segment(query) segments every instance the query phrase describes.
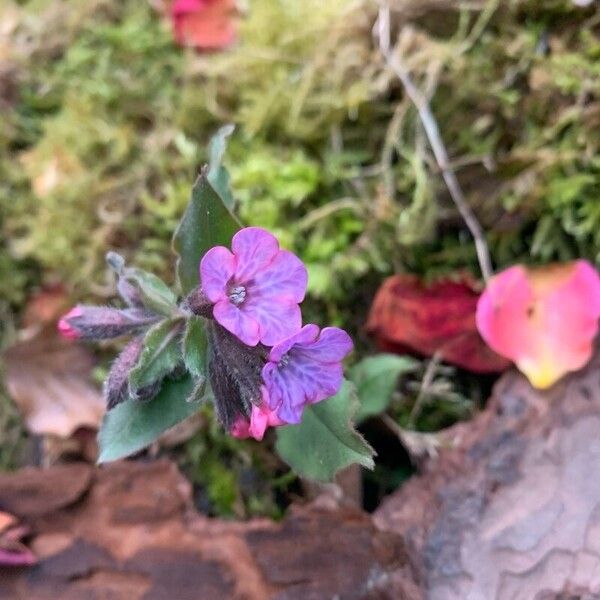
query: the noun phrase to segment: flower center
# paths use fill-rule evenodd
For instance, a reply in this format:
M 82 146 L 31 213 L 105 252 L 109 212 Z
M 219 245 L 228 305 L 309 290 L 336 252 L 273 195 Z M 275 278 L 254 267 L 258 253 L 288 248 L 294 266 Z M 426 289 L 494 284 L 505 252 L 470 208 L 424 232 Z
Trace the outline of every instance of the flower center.
M 279 368 L 283 368 L 288 365 L 289 361 L 290 361 L 290 357 L 289 353 L 285 353 L 280 359 L 278 362 L 278 366 Z
M 231 288 L 229 292 L 229 299 L 234 305 L 238 306 L 242 304 L 246 298 L 246 287 L 238 285 Z

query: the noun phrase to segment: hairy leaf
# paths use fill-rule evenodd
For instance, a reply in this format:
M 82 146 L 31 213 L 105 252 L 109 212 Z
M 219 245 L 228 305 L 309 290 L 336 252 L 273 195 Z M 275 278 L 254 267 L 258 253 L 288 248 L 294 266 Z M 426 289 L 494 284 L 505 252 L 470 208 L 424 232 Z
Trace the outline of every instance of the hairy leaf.
M 129 390 L 132 397 L 136 398 L 139 392 L 159 382 L 176 368 L 181 361 L 180 335 L 183 322 L 179 319 L 166 319 L 150 329 L 144 338 L 142 352 L 135 366 L 129 374 Z
M 209 169 L 207 175 L 207 179 L 229 209 L 233 209 L 234 199 L 230 187 L 230 176 L 226 168 L 222 164 L 223 157 L 227 146 L 227 139 L 233 132 L 235 128 L 231 123 L 220 128 L 212 138 L 209 145 Z
M 353 367 L 348 376 L 356 386 L 360 404 L 355 418 L 359 423 L 369 417 L 381 413 L 386 410 L 397 383 L 399 375 L 414 370 L 420 363 L 409 357 L 383 353 L 374 356 L 365 358 Z
M 127 268 L 123 270 L 122 279 L 133 286 L 133 287 L 140 295 L 142 303 L 148 308 L 158 313 L 168 316 L 172 315 L 176 306 L 177 298 L 170 288 L 159 278 L 152 274 L 137 268 Z
M 354 385 L 345 380 L 342 388 L 333 398 L 305 408 L 302 421 L 299 425 L 282 427 L 277 430 L 278 436 L 276 448 L 281 457 L 300 475 L 314 480 L 325 481 L 331 480 L 337 471 L 356 462 L 370 469 L 374 467 L 373 457 L 374 451 L 357 431 L 353 428 L 352 419 L 358 405 Z
M 190 202 L 176 231 L 173 240 L 173 248 L 178 255 L 177 270 L 179 281 L 183 294 L 187 294 L 199 285 L 199 264 L 202 257 L 210 248 L 219 245 L 229 245 L 233 235 L 240 227 L 239 223 L 209 182 L 205 168 L 194 184 Z
M 193 316 L 188 319 L 183 338 L 183 357 L 186 368 L 195 378 L 206 377 L 208 341 L 205 329 L 205 322 L 201 317 Z
M 158 395 L 146 403 L 141 403 L 131 399 L 117 406 L 105 414 L 98 436 L 98 440 L 100 452 L 98 462 L 103 463 L 116 460 L 127 456 L 139 451 L 153 442 L 165 431 L 188 417 L 198 409 L 197 404 L 186 402 L 186 399 L 191 392 L 193 387 L 192 378 L 186 377 L 180 380 L 174 381 L 167 380 L 163 383 L 162 388 Z

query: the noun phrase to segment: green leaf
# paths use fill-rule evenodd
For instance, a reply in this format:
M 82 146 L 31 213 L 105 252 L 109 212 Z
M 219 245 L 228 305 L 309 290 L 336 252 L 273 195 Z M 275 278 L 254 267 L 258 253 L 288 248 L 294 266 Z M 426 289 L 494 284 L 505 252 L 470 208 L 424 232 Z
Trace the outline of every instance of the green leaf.
M 298 425 L 277 428 L 277 438 L 276 449 L 280 456 L 300 475 L 314 480 L 327 481 L 332 479 L 336 472 L 351 464 L 358 463 L 370 469 L 374 467 L 373 457 L 374 451 L 352 425 L 352 418 L 357 406 L 356 392 L 352 383 L 345 381 L 338 394 L 327 400 L 305 408 L 302 422 Z
M 139 292 L 143 302 L 146 307 L 165 316 L 169 316 L 173 314 L 177 304 L 177 298 L 170 288 L 159 278 L 152 274 L 137 268 L 125 268 L 122 272 L 123 278 L 135 287 Z
M 159 382 L 176 368 L 181 361 L 180 335 L 182 327 L 182 319 L 166 319 L 150 328 L 144 338 L 142 352 L 135 366 L 129 374 L 129 389 L 132 397 L 137 396 L 137 391 Z
M 200 260 L 207 250 L 218 245 L 229 246 L 232 236 L 240 228 L 240 224 L 226 206 L 221 198 L 215 191 L 207 179 L 206 173 L 204 170 L 196 181 L 192 190 L 191 199 L 173 238 L 173 248 L 178 255 L 177 272 L 182 291 L 185 296 L 199 285 L 199 266 Z
M 194 386 L 190 378 L 186 377 L 177 381 L 165 381 L 160 392 L 151 400 L 147 402 L 141 402 L 130 399 L 110 410 L 105 415 L 98 435 L 99 453 L 98 464 L 116 460 L 132 454 L 146 447 L 158 438 L 162 433 L 185 419 L 198 410 L 198 405 L 185 401 Z
M 194 384 L 193 388 L 186 400 L 189 403 L 193 403 L 197 404 L 206 402 L 213 397 L 209 388 L 207 388 L 207 379 L 203 377 L 193 380 Z
M 220 128 L 212 138 L 209 145 L 209 169 L 207 175 L 207 179 L 229 209 L 233 209 L 234 201 L 230 186 L 230 177 L 226 168 L 221 165 L 227 144 L 227 139 L 233 132 L 235 128 L 231 123 Z
M 197 316 L 193 316 L 188 319 L 183 338 L 183 359 L 187 370 L 191 373 L 194 378 L 206 378 L 207 362 L 208 341 L 206 333 L 204 319 Z
M 386 410 L 391 399 L 392 394 L 396 387 L 398 378 L 401 374 L 413 371 L 418 367 L 419 362 L 409 357 L 383 353 L 364 359 L 353 366 L 349 373 L 349 378 L 357 386 L 357 392 L 360 403 L 356 418 L 358 424 L 370 416 L 379 414 Z

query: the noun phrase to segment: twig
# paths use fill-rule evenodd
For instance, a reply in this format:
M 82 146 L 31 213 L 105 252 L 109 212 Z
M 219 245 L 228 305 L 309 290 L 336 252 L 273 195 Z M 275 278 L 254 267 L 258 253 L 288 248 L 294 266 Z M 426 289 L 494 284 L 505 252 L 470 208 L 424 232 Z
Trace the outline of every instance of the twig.
M 467 201 L 464 195 L 454 172 L 451 167 L 447 151 L 441 137 L 438 125 L 426 98 L 413 82 L 407 69 L 397 56 L 390 49 L 390 10 L 389 5 L 383 5 L 379 11 L 378 21 L 376 25 L 380 50 L 386 61 L 388 66 L 401 81 L 407 94 L 417 109 L 421 121 L 434 155 L 451 196 L 474 240 L 478 260 L 483 278 L 487 282 L 493 273 L 489 251 L 482 228 Z
M 418 394 L 409 416 L 408 423 L 409 427 L 413 428 L 417 419 L 421 412 L 424 401 L 428 394 L 433 381 L 434 376 L 442 358 L 441 353 L 438 351 L 433 355 L 426 368 Z
M 412 460 L 417 459 L 417 460 L 425 458 L 436 459 L 440 445 L 440 441 L 438 435 L 434 433 L 426 433 L 407 430 L 402 427 L 389 415 L 384 413 L 380 416 L 384 423 L 398 438 L 408 452 Z

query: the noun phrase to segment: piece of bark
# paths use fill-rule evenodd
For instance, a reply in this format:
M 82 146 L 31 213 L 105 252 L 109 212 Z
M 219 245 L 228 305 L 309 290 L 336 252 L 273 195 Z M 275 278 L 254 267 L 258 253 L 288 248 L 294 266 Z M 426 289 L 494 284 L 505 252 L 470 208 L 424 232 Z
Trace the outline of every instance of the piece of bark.
M 413 479 L 385 501 L 375 514 L 376 524 L 387 532 L 394 531 L 405 538 L 426 590 L 426 597 L 435 600 L 534 600 L 568 598 L 600 598 L 600 358 L 597 354 L 586 369 L 570 376 L 546 392 L 535 391 L 518 372 L 507 373 L 498 382 L 488 406 L 474 421 L 456 426 L 447 433 L 439 459 L 421 476 Z
M 337 597 L 344 600 L 420 600 L 421 596 L 413 575 L 401 537 L 376 530 L 369 515 L 350 508 L 325 510 L 314 507 L 295 507 L 280 524 L 260 518 L 245 523 L 205 518 L 194 511 L 191 486 L 171 462 L 160 460 L 153 462 L 122 462 L 95 469 L 84 495 L 69 494 L 69 503 L 53 501 L 57 493 L 52 487 L 63 484 L 64 468 L 55 467 L 45 470 L 30 470 L 25 474 L 4 475 L 0 481 L 0 506 L 17 506 L 32 496 L 41 504 L 45 496 L 53 508 L 47 511 L 27 509 L 27 522 L 33 534 L 29 544 L 39 559 L 39 564 L 26 570 L 0 570 L 0 599 L 34 598 L 38 600 L 91 598 L 172 600 L 177 599 L 307 600 Z
M 24 519 L 28 519 L 46 514 L 51 514 L 60 509 L 72 504 L 81 498 L 90 485 L 93 468 L 89 465 L 80 463 L 76 464 L 56 466 L 48 472 L 33 468 L 26 468 L 14 474 L 0 473 L 0 510 L 9 512 Z M 50 472 L 51 478 L 45 474 Z

